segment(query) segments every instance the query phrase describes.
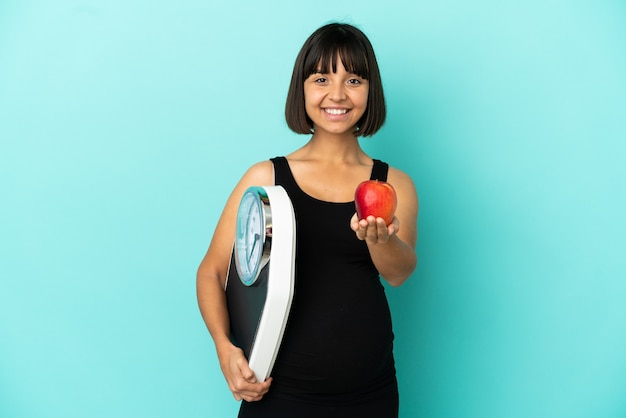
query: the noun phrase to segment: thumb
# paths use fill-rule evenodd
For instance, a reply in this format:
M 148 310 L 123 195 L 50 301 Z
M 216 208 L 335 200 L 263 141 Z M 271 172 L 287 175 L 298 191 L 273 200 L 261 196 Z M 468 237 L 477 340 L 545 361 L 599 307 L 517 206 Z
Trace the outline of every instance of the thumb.
M 350 226 L 352 230 L 356 232 L 358 230 L 359 226 L 359 220 L 356 213 L 352 216 L 352 217 L 350 221 Z
M 254 373 L 250 367 L 246 364 L 244 364 L 240 369 L 243 377 L 247 382 L 252 383 L 256 383 L 256 378 Z

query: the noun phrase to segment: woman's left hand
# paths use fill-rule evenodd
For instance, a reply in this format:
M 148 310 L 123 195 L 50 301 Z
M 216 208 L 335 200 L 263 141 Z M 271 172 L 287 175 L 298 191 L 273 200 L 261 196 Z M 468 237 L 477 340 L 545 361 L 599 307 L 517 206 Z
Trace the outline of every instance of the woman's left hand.
M 359 240 L 364 240 L 369 244 L 383 244 L 387 242 L 390 236 L 395 235 L 399 229 L 399 222 L 398 217 L 394 216 L 391 224 L 387 226 L 383 218 L 376 218 L 371 215 L 364 219 L 359 220 L 356 213 L 355 213 L 351 219 L 350 224 L 352 230 L 355 231 L 356 235 Z

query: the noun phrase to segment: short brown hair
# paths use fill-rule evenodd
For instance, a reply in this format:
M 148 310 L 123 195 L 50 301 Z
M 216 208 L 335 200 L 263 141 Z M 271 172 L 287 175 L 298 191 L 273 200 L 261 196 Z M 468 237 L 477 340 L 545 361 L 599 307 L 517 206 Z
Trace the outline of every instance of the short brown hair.
M 338 55 L 348 72 L 353 73 L 369 81 L 368 103 L 364 114 L 357 124 L 357 135 L 364 136 L 370 136 L 377 132 L 384 123 L 386 116 L 386 108 L 381 78 L 376 58 L 370 41 L 362 31 L 351 25 L 340 23 L 331 23 L 316 30 L 305 42 L 296 59 L 286 102 L 285 115 L 288 127 L 293 131 L 300 134 L 312 133 L 313 123 L 305 111 L 304 86 L 304 81 L 312 74 L 317 72 L 328 73 L 332 66 L 332 72 L 336 72 Z

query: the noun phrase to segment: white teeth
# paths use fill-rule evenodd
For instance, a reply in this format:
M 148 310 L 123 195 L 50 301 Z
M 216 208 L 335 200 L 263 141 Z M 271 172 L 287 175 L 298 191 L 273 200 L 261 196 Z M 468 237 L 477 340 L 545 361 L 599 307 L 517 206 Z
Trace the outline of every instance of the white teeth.
M 332 109 L 328 108 L 324 110 L 329 114 L 338 115 L 347 113 L 348 110 L 346 109 Z

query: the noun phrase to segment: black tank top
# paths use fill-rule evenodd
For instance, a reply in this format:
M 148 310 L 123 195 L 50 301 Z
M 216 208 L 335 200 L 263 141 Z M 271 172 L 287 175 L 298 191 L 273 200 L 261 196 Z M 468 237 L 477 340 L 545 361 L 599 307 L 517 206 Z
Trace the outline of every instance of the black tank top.
M 275 172 L 275 184 L 283 186 L 291 199 L 295 211 L 297 237 L 295 293 L 289 320 L 272 375 L 274 379 L 268 395 L 303 401 L 352 402 L 395 383 L 395 371 L 392 351 L 393 337 L 390 313 L 384 289 L 365 242 L 357 239 L 349 224 L 355 210 L 354 202 L 337 203 L 318 200 L 302 191 L 294 179 L 287 160 L 283 157 L 272 158 Z M 370 179 L 387 180 L 388 165 L 375 159 Z

